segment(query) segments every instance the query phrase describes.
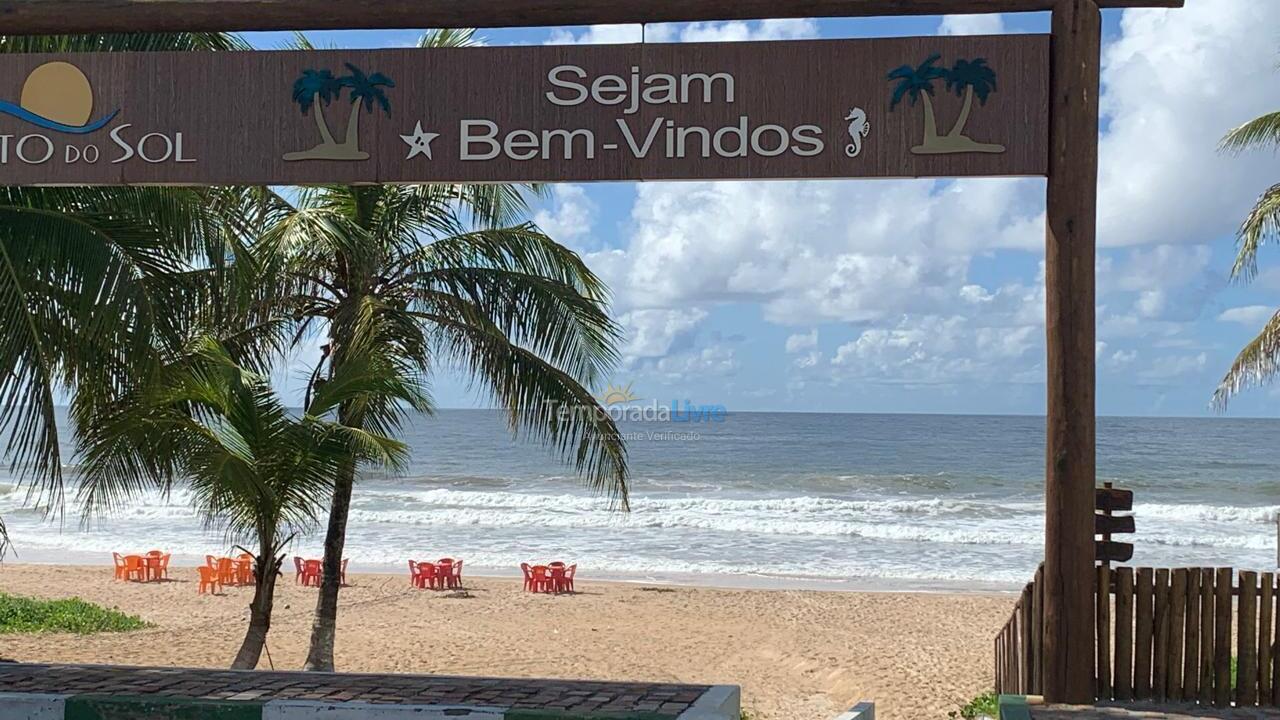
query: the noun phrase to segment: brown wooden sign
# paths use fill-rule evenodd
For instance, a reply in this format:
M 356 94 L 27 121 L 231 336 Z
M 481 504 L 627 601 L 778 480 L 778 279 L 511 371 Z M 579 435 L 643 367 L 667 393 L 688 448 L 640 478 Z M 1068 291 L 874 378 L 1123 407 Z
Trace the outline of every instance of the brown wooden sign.
M 1108 488 L 1095 488 L 1095 509 L 1105 512 L 1131 511 L 1133 503 L 1133 494 L 1131 490 Z
M 1095 524 L 1095 534 L 1109 536 L 1113 534 L 1131 534 L 1136 532 L 1135 518 L 1131 515 L 1117 516 L 1096 514 L 1094 518 Z
M 562 46 L 363 51 L 37 55 L 0 55 L 0 184 L 275 184 L 777 178 L 1030 176 L 1047 174 L 1049 40 L 1042 35 L 746 43 Z
M 1107 541 L 1095 542 L 1095 561 L 1104 563 L 1119 562 L 1127 562 L 1132 559 L 1134 550 L 1133 544 Z

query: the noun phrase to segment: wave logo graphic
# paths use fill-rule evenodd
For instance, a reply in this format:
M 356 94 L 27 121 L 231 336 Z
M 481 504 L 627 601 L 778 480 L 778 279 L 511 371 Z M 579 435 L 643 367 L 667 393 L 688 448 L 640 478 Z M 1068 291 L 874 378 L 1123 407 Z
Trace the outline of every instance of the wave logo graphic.
M 92 133 L 104 127 L 115 118 L 119 109 L 95 121 L 91 121 L 95 97 L 89 80 L 79 68 L 66 62 L 50 62 L 35 68 L 26 78 L 18 104 L 0 99 L 0 115 L 9 115 L 41 128 L 62 133 L 80 135 Z

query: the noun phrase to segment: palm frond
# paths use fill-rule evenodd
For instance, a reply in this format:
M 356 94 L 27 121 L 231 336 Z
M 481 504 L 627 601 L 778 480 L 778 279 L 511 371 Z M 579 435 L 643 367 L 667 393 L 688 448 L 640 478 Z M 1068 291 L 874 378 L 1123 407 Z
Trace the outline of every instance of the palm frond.
M 1257 253 L 1262 245 L 1275 242 L 1280 239 L 1280 183 L 1268 189 L 1258 200 L 1241 226 L 1237 235 L 1237 255 L 1231 273 L 1233 279 L 1253 280 L 1257 273 Z
M 1280 313 L 1276 313 L 1267 323 L 1260 333 L 1247 345 L 1240 352 L 1227 373 L 1220 382 L 1213 398 L 1213 405 L 1219 410 L 1224 410 L 1232 398 L 1247 389 L 1265 385 L 1271 381 L 1280 369 Z
M 1270 146 L 1280 150 L 1280 112 L 1273 112 L 1250 121 L 1230 131 L 1221 142 L 1220 147 L 1223 151 L 1237 153 L 1250 149 Z

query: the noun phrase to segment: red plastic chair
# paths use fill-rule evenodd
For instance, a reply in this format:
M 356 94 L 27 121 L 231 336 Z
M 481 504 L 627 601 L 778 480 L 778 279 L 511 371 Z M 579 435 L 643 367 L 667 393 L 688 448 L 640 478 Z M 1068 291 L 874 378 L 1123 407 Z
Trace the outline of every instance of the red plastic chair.
M 542 565 L 535 565 L 530 569 L 533 588 L 533 592 L 550 592 L 551 588 L 548 576 L 549 567 Z
M 571 564 L 565 571 L 563 581 L 567 592 L 574 593 L 574 577 L 576 573 L 577 564 Z
M 295 572 L 295 584 L 301 583 L 304 573 L 304 562 L 302 558 L 298 556 L 294 556 Z
M 416 562 L 412 560 L 408 560 L 408 564 L 410 573 L 410 585 L 413 587 L 417 587 L 418 571 Z
M 340 568 L 340 585 L 344 587 L 347 586 L 346 573 L 349 559 L 343 559 Z
M 304 560 L 302 582 L 304 586 L 311 585 L 319 587 L 322 575 L 322 564 L 320 560 Z
M 524 580 L 524 590 L 527 592 L 533 592 L 533 585 L 531 567 L 526 563 L 521 563 L 521 568 Z
M 446 558 L 440 560 L 436 565 L 436 574 L 434 587 L 437 589 L 453 588 L 452 581 L 453 572 L 452 565 L 452 560 Z
M 451 579 L 452 583 L 451 587 L 460 588 L 462 587 L 462 570 L 463 560 L 459 559 L 453 563 L 453 574 Z
M 547 590 L 558 594 L 566 588 L 565 577 L 565 567 L 561 565 L 548 566 L 548 571 Z
M 420 562 L 417 564 L 418 572 L 416 586 L 421 589 L 425 589 L 429 586 L 435 588 L 436 566 L 428 562 Z

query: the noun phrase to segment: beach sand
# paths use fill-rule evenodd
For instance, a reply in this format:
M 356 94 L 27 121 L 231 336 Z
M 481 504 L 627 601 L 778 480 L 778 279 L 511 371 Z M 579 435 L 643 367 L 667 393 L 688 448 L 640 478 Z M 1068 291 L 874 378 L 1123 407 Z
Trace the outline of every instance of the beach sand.
M 942 717 L 993 684 L 992 640 L 1013 606 L 1013 595 L 742 590 L 600 582 L 579 574 L 576 596 L 548 596 L 523 593 L 519 578 L 467 578 L 468 598 L 410 588 L 406 575 L 351 575 L 341 595 L 336 660 L 339 670 L 354 671 L 741 684 L 744 708 L 762 720 L 820 720 L 834 717 L 859 699 L 875 700 L 878 718 L 908 720 Z M 78 567 L 0 563 L 0 591 L 43 598 L 78 597 L 140 616 L 157 627 L 125 634 L 69 635 L 0 635 L 0 656 L 17 660 L 172 666 L 227 667 L 243 636 L 252 588 L 228 588 L 223 596 L 197 595 L 193 568 L 172 568 L 172 582 L 145 585 L 113 581 L 110 567 Z M 304 658 L 317 590 L 295 586 L 291 571 L 281 582 L 268 646 L 276 669 L 299 669 Z

